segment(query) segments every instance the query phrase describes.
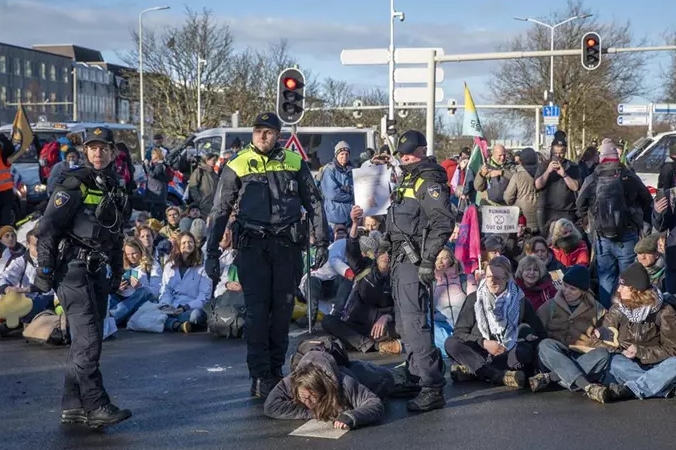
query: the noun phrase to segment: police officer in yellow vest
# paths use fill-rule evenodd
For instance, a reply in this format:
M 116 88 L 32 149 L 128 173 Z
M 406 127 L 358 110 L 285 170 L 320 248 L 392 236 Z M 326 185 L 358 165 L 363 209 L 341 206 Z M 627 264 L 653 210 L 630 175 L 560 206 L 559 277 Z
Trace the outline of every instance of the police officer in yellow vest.
M 112 166 L 114 148 L 113 135 L 109 129 L 101 127 L 89 132 L 84 147 L 86 166 L 60 174 L 43 216 L 38 223 L 38 267 L 34 284 L 37 290 L 48 293 L 53 287 L 65 312 L 72 339 L 67 364 L 61 415 L 61 422 L 86 424 L 93 428 L 114 425 L 130 417 L 131 411 L 120 409 L 112 404 L 104 387 L 99 365 L 102 346 L 103 324 L 107 311 L 109 293 L 118 290 L 123 272 L 122 251 L 124 217 L 128 212 L 128 200 L 123 181 L 116 174 Z
M 441 408 L 445 405 L 443 390 L 445 384 L 441 354 L 431 341 L 431 333 L 428 323 L 429 288 L 434 281 L 434 271 L 436 258 L 450 236 L 454 227 L 454 219 L 450 204 L 450 193 L 444 168 L 426 156 L 426 140 L 424 135 L 417 131 L 408 131 L 400 137 L 397 148 L 401 163 L 400 168 L 405 175 L 395 192 L 387 215 L 386 229 L 391 245 L 392 270 L 391 274 L 393 294 L 397 313 L 397 327 L 408 352 L 408 368 L 413 382 L 421 388 L 418 396 L 407 403 L 407 410 L 420 412 Z
M 308 238 L 306 228 L 301 222 L 302 208 L 306 210 L 311 224 L 317 250 L 315 261 L 317 266 L 325 263 L 328 257 L 328 225 L 325 219 L 321 193 L 317 188 L 309 169 L 299 154 L 278 145 L 281 129 L 280 119 L 274 113 L 265 113 L 256 117 L 253 126 L 252 143 L 225 166 L 221 174 L 210 218 L 212 227 L 207 244 L 206 272 L 214 280 L 221 276 L 218 247 L 232 212 L 236 209 L 236 220 L 232 225 L 233 247 L 238 250 L 235 261 L 246 304 L 245 335 L 247 342 L 247 362 L 252 383 L 251 394 L 264 399 L 283 377 L 282 370 L 288 345 L 288 334 L 294 306 L 294 295 L 300 283 L 303 269 L 302 253 Z

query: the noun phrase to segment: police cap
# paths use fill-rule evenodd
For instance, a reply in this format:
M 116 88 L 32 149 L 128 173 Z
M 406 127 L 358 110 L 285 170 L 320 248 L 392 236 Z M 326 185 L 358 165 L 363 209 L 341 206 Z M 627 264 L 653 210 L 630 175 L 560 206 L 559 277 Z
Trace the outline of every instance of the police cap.
M 421 132 L 413 130 L 409 130 L 404 133 L 399 139 L 397 148 L 396 152 L 403 155 L 407 154 L 411 154 L 418 148 L 427 146 L 426 138 Z
M 281 131 L 281 122 L 277 115 L 273 113 L 269 112 L 267 113 L 263 113 L 257 116 L 254 120 L 253 127 L 264 127 L 273 129 L 277 131 Z
M 114 139 L 113 132 L 109 128 L 105 127 L 99 127 L 87 132 L 87 137 L 83 145 L 87 145 L 92 142 L 102 142 L 110 145 L 114 145 Z

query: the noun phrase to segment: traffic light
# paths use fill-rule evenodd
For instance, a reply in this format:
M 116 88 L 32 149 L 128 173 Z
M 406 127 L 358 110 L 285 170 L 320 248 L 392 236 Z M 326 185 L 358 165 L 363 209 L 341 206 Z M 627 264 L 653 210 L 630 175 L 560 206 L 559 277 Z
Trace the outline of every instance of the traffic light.
M 305 79 L 304 75 L 299 69 L 293 68 L 287 68 L 280 73 L 278 80 L 278 91 L 276 112 L 281 121 L 288 125 L 294 125 L 299 123 L 303 117 L 305 112 Z
M 598 33 L 594 32 L 588 32 L 582 38 L 582 64 L 585 69 L 590 70 L 595 70 L 600 66 L 601 58 L 601 39 Z

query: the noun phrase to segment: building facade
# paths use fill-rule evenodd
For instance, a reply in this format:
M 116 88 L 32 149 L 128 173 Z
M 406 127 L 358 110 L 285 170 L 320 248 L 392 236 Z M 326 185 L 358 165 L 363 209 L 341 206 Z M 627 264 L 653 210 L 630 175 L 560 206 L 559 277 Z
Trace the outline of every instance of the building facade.
M 31 121 L 36 121 L 38 116 L 45 115 L 49 121 L 61 121 L 72 120 L 72 111 L 73 87 L 71 78 L 72 66 L 72 60 L 66 57 L 38 50 L 20 47 L 8 44 L 0 43 L 0 125 L 13 122 L 18 103 L 24 104 L 27 113 Z

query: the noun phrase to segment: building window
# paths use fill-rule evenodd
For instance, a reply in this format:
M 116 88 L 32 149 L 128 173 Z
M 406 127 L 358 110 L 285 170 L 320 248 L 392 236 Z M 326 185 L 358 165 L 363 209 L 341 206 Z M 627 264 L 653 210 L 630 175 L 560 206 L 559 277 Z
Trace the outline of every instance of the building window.
M 59 106 L 54 104 L 57 102 L 57 94 L 55 93 L 51 93 L 50 96 L 50 103 L 52 103 L 51 110 L 53 113 L 57 111 L 58 107 Z
M 45 63 L 41 63 L 40 68 L 40 78 L 44 80 L 46 80 L 46 67 Z
M 6 57 L 1 55 L 0 56 L 0 73 L 6 73 Z
M 70 79 L 70 71 L 68 67 L 64 68 L 63 69 L 63 82 L 65 83 L 69 83 Z
M 27 102 L 26 108 L 28 111 L 32 111 L 33 107 L 34 106 L 30 104 L 33 102 L 33 92 L 29 90 L 27 90 L 26 93 L 26 104 Z
M 41 92 L 40 100 L 42 103 L 41 108 L 40 108 L 42 112 L 45 112 L 46 108 L 46 104 L 45 103 L 47 99 L 47 96 L 45 92 Z
M 53 65 L 51 65 L 50 68 L 50 81 L 56 81 L 56 67 Z
M 5 86 L 0 86 L 0 103 L 4 105 L 7 101 L 7 90 Z
M 17 75 L 21 75 L 21 61 L 19 58 L 15 58 L 14 61 L 14 74 Z
M 70 107 L 72 106 L 67 103 L 71 101 L 68 95 L 65 95 L 64 98 L 64 103 L 66 103 L 63 108 L 63 110 L 64 114 L 69 115 L 70 113 Z
M 27 77 L 31 77 L 33 76 L 32 71 L 32 62 L 30 61 L 25 61 L 25 71 L 24 75 Z
M 21 103 L 22 101 L 22 90 L 19 88 L 17 88 L 15 92 L 15 100 L 14 98 L 15 103 Z

